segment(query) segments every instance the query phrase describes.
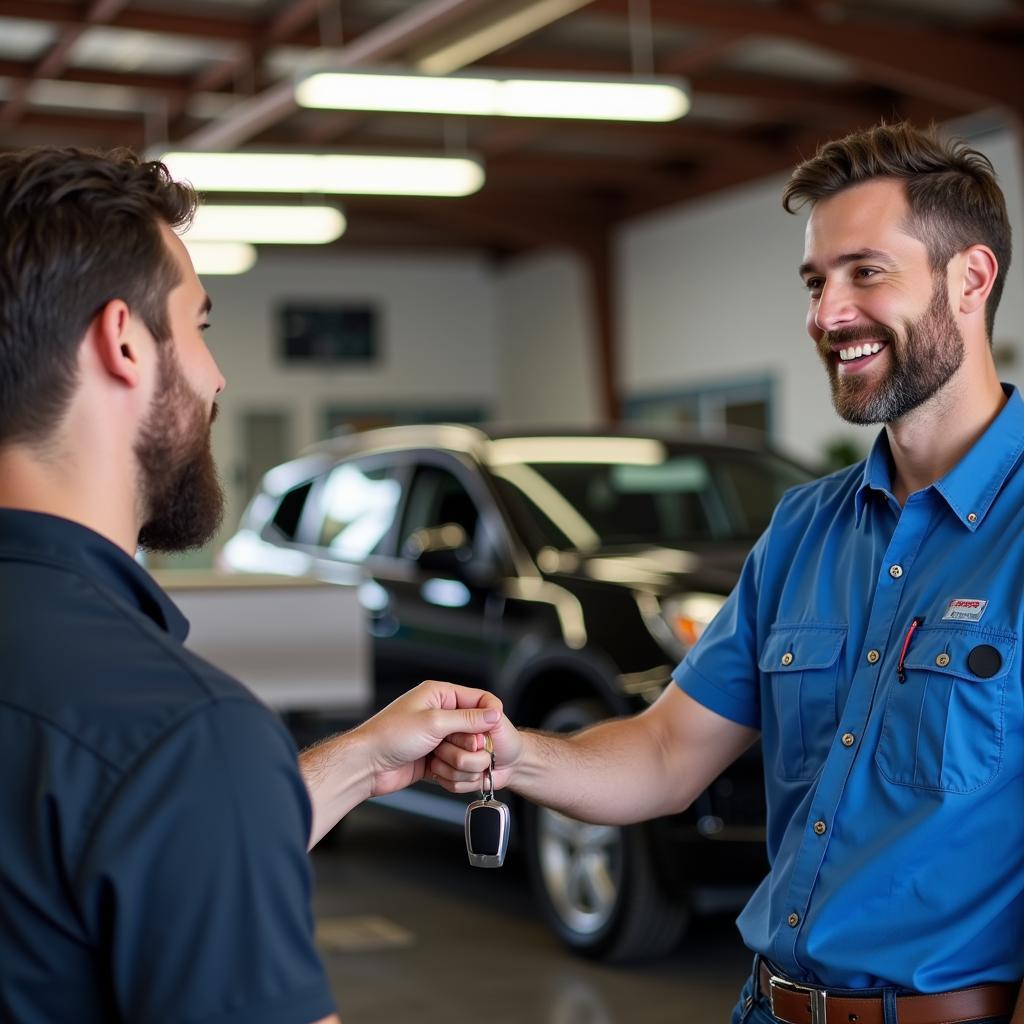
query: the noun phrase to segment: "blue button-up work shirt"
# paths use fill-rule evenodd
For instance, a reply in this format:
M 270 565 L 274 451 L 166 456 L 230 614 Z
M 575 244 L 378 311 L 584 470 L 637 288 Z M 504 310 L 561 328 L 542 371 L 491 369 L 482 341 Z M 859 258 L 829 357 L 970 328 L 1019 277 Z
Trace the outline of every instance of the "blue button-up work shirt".
M 1008 399 L 1000 414 L 954 469 L 900 507 L 892 494 L 890 446 L 882 431 L 866 463 L 788 492 L 744 567 L 738 585 L 693 652 L 675 672 L 676 682 L 700 703 L 732 720 L 761 730 L 766 779 L 769 874 L 738 919 L 745 942 L 794 978 L 847 988 L 894 984 L 926 993 L 1024 976 L 1024 707 L 1020 647 L 1024 621 L 1024 402 L 1015 388 L 1005 387 Z

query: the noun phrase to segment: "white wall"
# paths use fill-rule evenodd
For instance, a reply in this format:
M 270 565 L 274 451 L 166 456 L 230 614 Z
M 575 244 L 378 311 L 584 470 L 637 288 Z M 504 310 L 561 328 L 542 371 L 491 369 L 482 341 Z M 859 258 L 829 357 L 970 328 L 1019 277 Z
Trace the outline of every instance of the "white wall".
M 790 216 L 779 205 L 786 174 L 668 211 L 664 210 L 625 225 L 617 240 L 621 356 L 624 394 L 722 383 L 734 377 L 771 376 L 775 382 L 775 440 L 790 451 L 810 459 L 819 458 L 826 440 L 850 436 L 865 450 L 878 429 L 851 427 L 833 412 L 825 373 L 803 328 L 807 294 L 797 276 L 806 215 Z M 1021 199 L 1024 188 L 1016 139 L 1007 131 L 972 139 L 972 144 L 992 159 L 1007 197 L 1018 250 L 1011 268 L 996 323 L 995 344 L 1011 344 L 1017 353 L 1017 363 L 1003 370 L 1004 379 L 1019 382 L 1024 356 L 1021 328 L 1024 318 L 1024 255 L 1019 251 L 1022 235 Z
M 600 385 L 595 353 L 595 326 L 591 286 L 578 260 L 567 252 L 554 250 L 512 261 L 495 271 L 498 354 L 498 390 L 497 419 L 510 424 L 590 425 L 600 417 Z

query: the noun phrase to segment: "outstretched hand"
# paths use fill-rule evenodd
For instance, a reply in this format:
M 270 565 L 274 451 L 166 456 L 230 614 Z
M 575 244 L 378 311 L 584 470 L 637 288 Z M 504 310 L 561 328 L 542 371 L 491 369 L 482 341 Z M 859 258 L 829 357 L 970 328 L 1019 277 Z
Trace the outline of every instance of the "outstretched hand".
M 501 712 L 502 705 L 499 699 L 486 691 L 481 691 L 480 709 L 499 712 L 499 719 L 486 730 L 454 732 L 438 745 L 429 761 L 428 769 L 435 780 L 451 793 L 465 793 L 482 788 L 482 774 L 491 764 L 492 751 L 494 760 L 493 782 L 496 790 L 508 785 L 523 754 L 523 741 L 518 731 Z M 491 750 L 487 749 L 489 738 Z
M 429 757 L 452 734 L 468 735 L 483 745 L 483 735 L 502 722 L 501 702 L 484 691 L 439 681 L 427 681 L 410 690 L 357 728 L 318 743 L 300 754 L 299 765 L 311 800 L 313 816 L 309 838 L 310 847 L 355 806 L 368 797 L 390 794 L 424 778 Z
M 449 734 L 458 733 L 480 738 L 502 721 L 501 702 L 484 691 L 439 681 L 426 681 L 401 696 L 357 729 L 368 743 L 372 777 L 372 795 L 377 796 L 394 792 L 422 779 L 426 773 L 428 758 Z

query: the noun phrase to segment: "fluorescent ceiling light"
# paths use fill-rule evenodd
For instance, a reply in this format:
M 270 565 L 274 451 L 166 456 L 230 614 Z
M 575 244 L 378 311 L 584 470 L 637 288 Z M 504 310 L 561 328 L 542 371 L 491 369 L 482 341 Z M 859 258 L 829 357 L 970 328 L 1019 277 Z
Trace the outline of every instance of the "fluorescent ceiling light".
M 493 116 L 663 122 L 677 120 L 689 110 L 689 100 L 683 80 L 675 78 L 640 79 L 603 77 L 590 79 L 572 77 L 544 78 L 520 74 L 513 77 L 491 78 L 474 75 L 455 75 L 444 77 L 376 72 L 320 72 L 301 79 L 296 87 L 296 101 L 303 106 L 315 108 Z
M 441 196 L 453 197 L 469 195 L 479 190 L 484 182 L 484 172 L 480 163 L 471 158 L 280 153 L 239 153 L 171 152 L 161 157 L 174 177 L 188 180 L 201 191 L 261 192 Z
M 245 273 L 256 263 L 257 253 L 253 245 L 243 242 L 196 242 L 185 237 L 184 241 L 197 275 L 236 275 Z
M 200 205 L 190 227 L 182 236 L 186 242 L 217 241 L 237 241 L 253 243 L 288 244 L 323 244 L 334 240 L 342 234 L 346 226 L 345 218 L 337 208 L 326 206 L 306 206 L 214 205 Z

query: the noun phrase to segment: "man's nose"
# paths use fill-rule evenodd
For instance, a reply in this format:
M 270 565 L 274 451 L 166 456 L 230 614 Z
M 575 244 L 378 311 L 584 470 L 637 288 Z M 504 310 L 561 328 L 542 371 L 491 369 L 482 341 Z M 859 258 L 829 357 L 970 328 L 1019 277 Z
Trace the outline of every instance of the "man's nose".
M 817 302 L 814 318 L 814 323 L 820 331 L 830 331 L 848 324 L 856 319 L 856 310 L 850 290 L 844 283 L 833 281 L 824 284 Z

